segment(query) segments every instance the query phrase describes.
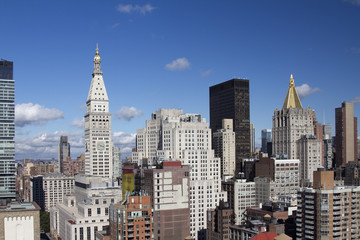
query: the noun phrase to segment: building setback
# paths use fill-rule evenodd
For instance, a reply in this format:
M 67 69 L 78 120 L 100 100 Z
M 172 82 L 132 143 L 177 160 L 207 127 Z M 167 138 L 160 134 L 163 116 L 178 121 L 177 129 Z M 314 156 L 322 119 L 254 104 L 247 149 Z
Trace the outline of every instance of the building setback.
M 210 103 L 210 127 L 214 133 L 218 130 L 222 128 L 222 119 L 233 119 L 233 127 L 236 138 L 236 173 L 241 170 L 241 158 L 250 158 L 250 110 L 249 87 L 249 80 L 239 79 L 233 79 L 210 87 L 209 91 Z

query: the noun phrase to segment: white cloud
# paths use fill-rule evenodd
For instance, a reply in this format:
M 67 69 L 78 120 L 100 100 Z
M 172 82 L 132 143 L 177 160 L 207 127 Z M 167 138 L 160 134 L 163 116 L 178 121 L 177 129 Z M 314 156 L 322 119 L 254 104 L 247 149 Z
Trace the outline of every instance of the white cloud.
M 212 72 L 212 71 L 213 70 L 209 69 L 205 71 L 200 70 L 200 74 L 202 77 L 206 77 L 210 75 Z
M 76 127 L 79 128 L 84 128 L 84 119 L 80 119 L 76 118 L 72 121 L 72 124 L 71 125 Z
M 136 138 L 136 134 L 134 133 L 129 133 L 131 134 L 126 133 L 119 131 L 121 132 L 114 132 L 112 138 L 114 144 L 119 146 L 120 147 L 120 151 L 123 153 L 131 153 L 133 148 L 135 147 Z M 129 154 L 125 154 L 127 155 Z
M 29 137 L 15 137 L 15 143 L 16 159 L 30 158 L 33 159 L 49 159 L 53 158 L 57 159 L 58 153 L 58 145 L 61 136 L 67 136 L 71 147 L 71 153 L 73 158 L 80 155 L 84 152 L 84 140 L 82 131 L 73 132 L 67 131 L 61 131 L 49 132 L 45 131 L 37 134 L 37 135 Z
M 118 23 L 113 24 L 110 28 L 113 29 L 117 28 L 120 24 Z
M 140 13 L 144 15 L 147 13 L 151 13 L 152 11 L 156 9 L 156 8 L 149 4 L 143 5 L 138 5 L 126 4 L 128 5 L 119 4 L 117 7 L 117 11 L 121 12 L 122 13 L 126 13 L 130 14 L 135 12 L 136 13 Z
M 350 52 L 354 54 L 360 54 L 360 48 L 352 47 L 351 49 L 350 47 Z
M 184 58 L 179 58 L 175 60 L 174 60 L 170 63 L 166 64 L 165 67 L 168 70 L 174 71 L 177 70 L 184 70 L 190 67 L 190 64 L 186 57 L 182 57 Z
M 360 103 L 360 96 L 357 96 L 355 97 L 350 101 L 353 103 Z
M 312 88 L 307 84 L 302 84 L 301 86 L 297 86 L 296 89 L 298 94 L 301 99 L 306 97 L 307 96 L 308 96 L 317 92 L 321 91 L 321 89 L 317 88 Z
M 360 6 L 360 0 L 343 0 L 344 2 L 348 2 L 352 4 Z
M 59 118 L 64 118 L 64 116 L 63 112 L 57 109 L 50 109 L 45 107 L 38 104 L 28 103 L 25 103 L 21 104 L 17 104 L 15 107 L 15 122 L 16 126 L 22 127 L 26 125 L 43 125 L 49 121 L 52 120 L 61 119 Z
M 128 121 L 135 117 L 139 117 L 143 115 L 143 111 L 139 110 L 138 111 L 135 107 L 131 107 L 123 106 L 125 107 L 121 107 L 120 110 L 119 110 L 115 112 L 115 116 L 119 119 L 124 119 Z

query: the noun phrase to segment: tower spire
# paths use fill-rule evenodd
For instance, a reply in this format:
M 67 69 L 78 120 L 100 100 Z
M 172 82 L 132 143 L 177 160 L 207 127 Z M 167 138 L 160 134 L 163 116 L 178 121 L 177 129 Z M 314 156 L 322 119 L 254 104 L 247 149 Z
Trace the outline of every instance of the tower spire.
M 294 81 L 293 76 L 293 74 L 291 74 L 290 79 L 288 91 L 282 108 L 284 109 L 289 108 L 302 108 L 302 105 L 296 90 Z
M 93 76 L 96 75 L 100 75 L 98 74 L 102 75 L 101 68 L 101 59 L 99 55 L 99 51 L 98 44 L 96 46 L 96 50 L 94 60 L 94 67 Z

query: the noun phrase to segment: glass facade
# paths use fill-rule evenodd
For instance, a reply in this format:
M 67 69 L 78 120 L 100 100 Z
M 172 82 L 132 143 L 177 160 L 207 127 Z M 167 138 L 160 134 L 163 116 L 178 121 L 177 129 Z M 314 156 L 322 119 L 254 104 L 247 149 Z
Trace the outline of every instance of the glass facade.
M 233 79 L 210 87 L 209 91 L 210 101 L 210 127 L 214 133 L 218 130 L 222 128 L 222 119 L 233 119 L 233 128 L 235 133 L 236 143 L 236 173 L 242 170 L 241 164 L 242 158 L 250 158 L 250 111 L 249 88 L 249 80 L 243 79 Z
M 2 60 L 0 63 L 0 199 L 15 198 L 16 194 L 15 189 L 15 139 L 14 141 L 15 133 L 15 106 L 14 102 L 15 94 L 15 83 L 13 79 L 13 63 L 8 61 Z

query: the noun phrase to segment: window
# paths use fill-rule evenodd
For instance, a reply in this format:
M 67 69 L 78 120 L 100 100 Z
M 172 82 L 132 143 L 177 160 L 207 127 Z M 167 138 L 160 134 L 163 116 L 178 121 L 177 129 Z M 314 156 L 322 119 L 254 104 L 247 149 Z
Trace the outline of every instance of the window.
M 105 215 L 108 215 L 108 208 L 106 206 L 105 211 Z
M 87 227 L 87 240 L 91 240 L 91 228 L 89 227 Z
M 101 213 L 101 208 L 97 208 L 97 214 L 100 215 Z
M 92 211 L 90 207 L 88 210 L 88 216 L 89 218 L 92 214 Z

